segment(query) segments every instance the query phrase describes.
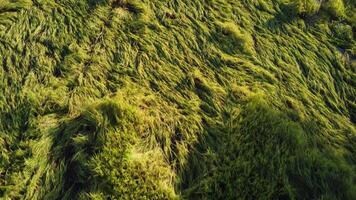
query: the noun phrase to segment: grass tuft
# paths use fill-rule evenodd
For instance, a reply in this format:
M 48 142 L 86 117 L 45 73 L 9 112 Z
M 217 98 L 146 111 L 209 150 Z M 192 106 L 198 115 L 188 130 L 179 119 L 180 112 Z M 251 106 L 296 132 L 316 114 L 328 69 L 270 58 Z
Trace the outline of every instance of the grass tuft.
M 227 22 L 223 23 L 219 22 L 217 24 L 219 28 L 219 31 L 221 31 L 223 37 L 227 37 L 226 38 L 224 42 L 228 45 L 227 48 L 230 49 L 238 49 L 242 52 L 251 55 L 254 53 L 254 42 L 252 37 L 248 32 L 242 31 L 241 30 L 237 25 L 232 22 Z
M 325 9 L 332 17 L 337 18 L 344 18 L 345 16 L 345 6 L 343 0 L 327 0 L 323 5 L 323 9 Z
M 297 14 L 306 17 L 311 16 L 316 14 L 319 10 L 321 6 L 321 2 L 318 0 L 296 0 L 298 1 L 293 1 L 294 7 Z

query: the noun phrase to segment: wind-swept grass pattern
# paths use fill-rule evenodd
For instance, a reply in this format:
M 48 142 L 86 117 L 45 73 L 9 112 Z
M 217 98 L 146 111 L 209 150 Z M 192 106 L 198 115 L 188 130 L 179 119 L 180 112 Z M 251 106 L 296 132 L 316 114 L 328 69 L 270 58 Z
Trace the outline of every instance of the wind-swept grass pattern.
M 356 199 L 356 193 L 356 86 L 355 3 L 351 0 L 314 1 L 310 0 L 173 0 L 0 0 L 0 198 L 7 199 Z

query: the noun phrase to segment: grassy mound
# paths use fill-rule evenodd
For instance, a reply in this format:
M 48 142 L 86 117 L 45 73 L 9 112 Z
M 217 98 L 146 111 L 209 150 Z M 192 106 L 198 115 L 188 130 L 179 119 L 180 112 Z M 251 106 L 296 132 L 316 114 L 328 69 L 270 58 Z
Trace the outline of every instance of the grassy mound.
M 245 0 L 241 1 L 219 0 L 162 0 L 0 0 L 0 199 L 356 199 L 356 86 L 355 2 L 350 0 L 315 1 L 311 0 Z

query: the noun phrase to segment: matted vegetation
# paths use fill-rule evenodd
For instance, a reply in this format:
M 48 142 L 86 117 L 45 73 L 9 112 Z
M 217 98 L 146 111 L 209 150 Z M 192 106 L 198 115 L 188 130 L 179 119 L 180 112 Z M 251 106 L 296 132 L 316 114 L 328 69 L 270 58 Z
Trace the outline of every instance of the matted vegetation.
M 307 1 L 277 0 L 176 0 L 0 0 L 0 199 L 356 199 L 356 83 L 355 2 L 350 0 Z

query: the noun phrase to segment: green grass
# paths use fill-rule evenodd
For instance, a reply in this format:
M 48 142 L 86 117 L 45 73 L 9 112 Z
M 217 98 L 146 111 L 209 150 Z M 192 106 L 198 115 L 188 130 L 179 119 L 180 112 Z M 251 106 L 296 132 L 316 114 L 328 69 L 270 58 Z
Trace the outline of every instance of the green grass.
M 341 18 L 345 16 L 345 6 L 343 0 L 330 0 L 326 2 L 324 8 L 327 12 L 334 17 Z
M 298 0 L 293 2 L 294 4 L 293 6 L 295 7 L 297 14 L 304 16 L 310 16 L 315 14 L 319 11 L 321 4 L 321 2 L 317 0 Z
M 264 0 L 179 0 L 175 1 L 161 0 L 0 0 L 0 199 L 356 199 L 356 103 L 355 4 L 352 0 L 324 1 L 320 4 L 316 1 Z

